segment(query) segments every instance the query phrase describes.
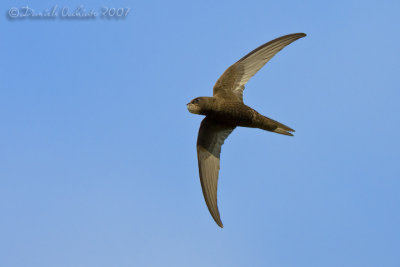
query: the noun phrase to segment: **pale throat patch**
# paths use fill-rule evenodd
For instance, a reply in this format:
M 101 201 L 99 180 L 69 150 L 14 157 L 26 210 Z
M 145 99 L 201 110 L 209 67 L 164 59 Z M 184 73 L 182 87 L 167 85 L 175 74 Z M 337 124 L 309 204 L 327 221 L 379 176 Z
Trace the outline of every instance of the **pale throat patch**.
M 195 114 L 200 114 L 201 108 L 199 106 L 192 104 L 188 104 L 187 107 L 189 112 Z

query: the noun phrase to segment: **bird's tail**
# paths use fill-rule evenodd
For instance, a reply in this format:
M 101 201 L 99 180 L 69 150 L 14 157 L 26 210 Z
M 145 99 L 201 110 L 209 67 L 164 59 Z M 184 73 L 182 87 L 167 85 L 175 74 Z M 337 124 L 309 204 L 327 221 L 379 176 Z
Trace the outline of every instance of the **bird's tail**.
M 293 129 L 281 123 L 269 118 L 259 114 L 260 116 L 257 121 L 258 121 L 258 128 L 269 131 L 285 135 L 292 136 L 294 135 L 290 132 L 296 132 Z

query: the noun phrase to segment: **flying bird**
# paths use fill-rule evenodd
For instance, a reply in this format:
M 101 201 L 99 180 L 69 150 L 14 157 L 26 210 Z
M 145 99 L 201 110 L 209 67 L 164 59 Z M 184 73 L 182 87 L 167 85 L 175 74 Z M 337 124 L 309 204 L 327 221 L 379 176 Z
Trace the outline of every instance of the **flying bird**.
M 280 37 L 262 45 L 249 53 L 227 69 L 217 81 L 213 89 L 213 97 L 198 97 L 190 101 L 187 105 L 189 112 L 206 116 L 202 121 L 199 130 L 197 142 L 197 149 L 199 173 L 204 198 L 210 213 L 217 224 L 222 228 L 223 226 L 220 216 L 217 203 L 217 190 L 220 161 L 221 146 L 232 131 L 238 126 L 243 127 L 257 128 L 285 135 L 292 136 L 293 129 L 281 123 L 262 115 L 250 107 L 244 104 L 243 99 L 243 93 L 246 83 L 276 54 L 285 47 L 298 39 L 307 36 L 303 33 L 295 33 Z

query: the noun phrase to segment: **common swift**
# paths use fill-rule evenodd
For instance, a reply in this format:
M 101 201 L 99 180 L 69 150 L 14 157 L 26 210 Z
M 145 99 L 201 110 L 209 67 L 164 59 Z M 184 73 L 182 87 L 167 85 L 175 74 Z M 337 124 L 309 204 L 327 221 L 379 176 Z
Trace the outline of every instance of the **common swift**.
M 217 193 L 218 177 L 220 166 L 220 157 L 221 147 L 224 141 L 237 126 L 244 127 L 257 128 L 285 135 L 292 136 L 293 129 L 281 123 L 260 114 L 255 110 L 243 103 L 243 91 L 248 80 L 253 76 L 276 54 L 285 47 L 298 39 L 307 36 L 303 33 L 296 33 L 283 36 L 264 44 L 252 51 L 228 68 L 217 81 L 213 89 L 213 97 L 197 97 L 187 104 L 189 112 L 206 116 L 202 121 L 199 130 L 197 142 L 197 150 L 200 179 L 204 198 L 210 213 L 217 224 L 222 228 L 222 224 L 217 204 Z

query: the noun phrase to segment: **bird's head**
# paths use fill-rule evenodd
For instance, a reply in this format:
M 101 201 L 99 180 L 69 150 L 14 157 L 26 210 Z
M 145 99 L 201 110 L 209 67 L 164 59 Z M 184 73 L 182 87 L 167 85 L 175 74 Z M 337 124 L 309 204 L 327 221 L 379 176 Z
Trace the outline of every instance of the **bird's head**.
M 206 115 L 206 111 L 210 108 L 210 104 L 212 100 L 212 97 L 197 97 L 189 102 L 187 105 L 187 107 L 190 113 L 197 114 Z

